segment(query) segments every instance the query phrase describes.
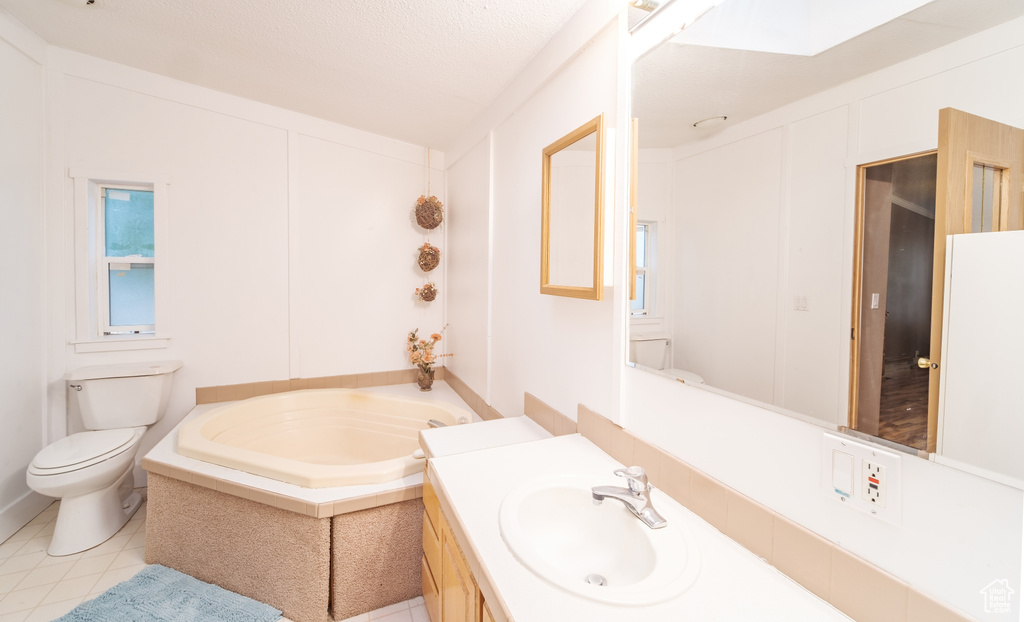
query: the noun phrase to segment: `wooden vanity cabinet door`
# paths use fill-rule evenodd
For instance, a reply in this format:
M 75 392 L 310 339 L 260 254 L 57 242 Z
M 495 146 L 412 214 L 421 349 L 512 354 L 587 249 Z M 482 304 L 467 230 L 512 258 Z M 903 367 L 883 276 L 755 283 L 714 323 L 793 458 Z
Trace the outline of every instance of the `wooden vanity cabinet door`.
M 443 515 L 440 520 L 441 526 L 441 605 L 443 622 L 477 622 L 478 603 L 479 593 L 467 563 L 458 546 Z

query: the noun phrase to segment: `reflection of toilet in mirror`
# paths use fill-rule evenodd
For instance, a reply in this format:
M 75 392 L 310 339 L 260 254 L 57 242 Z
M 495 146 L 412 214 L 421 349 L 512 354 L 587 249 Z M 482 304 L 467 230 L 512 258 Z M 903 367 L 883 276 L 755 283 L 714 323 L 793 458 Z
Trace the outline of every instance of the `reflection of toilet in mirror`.
M 638 365 L 654 370 L 658 370 L 665 374 L 680 380 L 687 384 L 704 384 L 704 379 L 698 374 L 684 370 L 665 367 L 669 358 L 669 346 L 672 337 L 666 333 L 637 333 L 630 336 L 630 360 Z

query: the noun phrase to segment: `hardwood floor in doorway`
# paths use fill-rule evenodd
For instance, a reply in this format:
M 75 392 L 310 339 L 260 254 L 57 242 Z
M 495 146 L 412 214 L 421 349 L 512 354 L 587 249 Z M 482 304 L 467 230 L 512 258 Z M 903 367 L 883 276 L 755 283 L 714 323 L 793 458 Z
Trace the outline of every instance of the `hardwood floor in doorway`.
M 925 450 L 927 445 L 928 377 L 928 370 L 907 364 L 899 366 L 886 366 L 886 374 L 883 379 L 881 395 L 879 419 L 879 437 L 921 450 Z

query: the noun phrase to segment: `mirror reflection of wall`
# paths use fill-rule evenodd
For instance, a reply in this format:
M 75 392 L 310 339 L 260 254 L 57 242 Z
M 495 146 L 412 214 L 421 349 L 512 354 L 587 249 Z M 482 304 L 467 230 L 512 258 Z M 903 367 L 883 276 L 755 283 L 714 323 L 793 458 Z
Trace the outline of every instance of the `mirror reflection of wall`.
M 660 297 L 652 313 L 630 315 L 631 361 L 657 370 L 636 360 L 637 344 L 655 334 L 666 339 L 666 355 L 659 368 L 685 370 L 703 378 L 707 385 L 832 427 L 849 425 L 856 166 L 937 148 L 939 109 L 951 106 L 1013 126 L 1024 127 L 1023 85 L 1004 78 L 1024 71 L 1024 59 L 1010 21 L 1022 19 L 1024 4 L 994 0 L 938 0 L 817 55 L 805 56 L 693 45 L 680 38 L 668 40 L 635 62 L 632 116 L 639 118 L 638 221 L 655 223 L 659 232 L 653 279 Z M 891 369 L 928 350 L 910 336 L 889 334 L 885 357 Z M 982 168 L 976 186 L 984 196 L 998 195 L 998 181 L 987 182 Z M 726 116 L 718 125 L 693 127 L 698 120 Z M 917 447 L 919 440 L 898 442 Z
M 566 286 L 591 283 L 593 277 L 595 188 L 597 139 L 595 134 L 590 134 L 550 157 L 550 237 L 549 242 L 550 284 Z

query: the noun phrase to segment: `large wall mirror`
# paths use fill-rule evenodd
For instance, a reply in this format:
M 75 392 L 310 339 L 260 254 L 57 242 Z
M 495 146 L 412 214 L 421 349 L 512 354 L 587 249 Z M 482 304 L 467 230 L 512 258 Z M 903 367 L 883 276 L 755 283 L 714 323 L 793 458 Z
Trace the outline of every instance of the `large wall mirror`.
M 641 57 L 634 63 L 632 114 L 636 119 L 636 275 L 630 309 L 629 360 L 644 369 L 699 387 L 726 393 L 830 427 L 855 429 L 897 447 L 1021 485 L 1024 469 L 984 460 L 996 447 L 983 439 L 1024 434 L 1001 399 L 988 400 L 985 412 L 971 412 L 969 392 L 943 420 L 939 385 L 969 354 L 949 353 L 959 359 L 942 361 L 941 346 L 947 322 L 949 269 L 956 270 L 952 283 L 975 283 L 986 260 L 997 277 L 992 291 L 1004 292 L 1010 277 L 995 258 L 947 265 L 945 234 L 964 234 L 964 250 L 971 235 L 1014 236 L 1006 230 L 1021 229 L 1019 158 L 1024 157 L 1023 85 L 1007 78 L 1024 70 L 1018 42 L 1024 3 L 1006 0 L 936 0 L 837 44 L 793 41 L 802 32 L 820 33 L 810 24 L 778 42 L 730 39 L 717 35 L 750 26 L 765 17 L 756 10 L 729 11 L 739 0 L 728 0 Z M 995 133 L 1010 149 L 994 155 L 974 137 Z M 975 306 L 977 317 L 957 317 L 964 325 L 987 326 L 983 307 Z M 993 364 L 995 352 L 976 351 L 970 367 Z M 967 136 L 950 133 L 991 121 L 996 125 Z M 1024 403 L 1022 391 L 1005 385 L 998 392 Z M 985 422 L 969 438 L 956 430 L 974 425 L 964 421 Z M 907 318 L 911 307 L 930 322 L 922 326 Z M 1024 367 L 1007 357 L 999 364 L 1024 373 Z M 1016 203 L 992 207 L 992 197 Z M 859 348 L 858 339 L 874 341 L 871 348 Z
M 603 271 L 604 134 L 603 114 L 567 134 L 543 150 L 542 190 L 541 263 L 541 293 L 595 300 L 602 299 Z

